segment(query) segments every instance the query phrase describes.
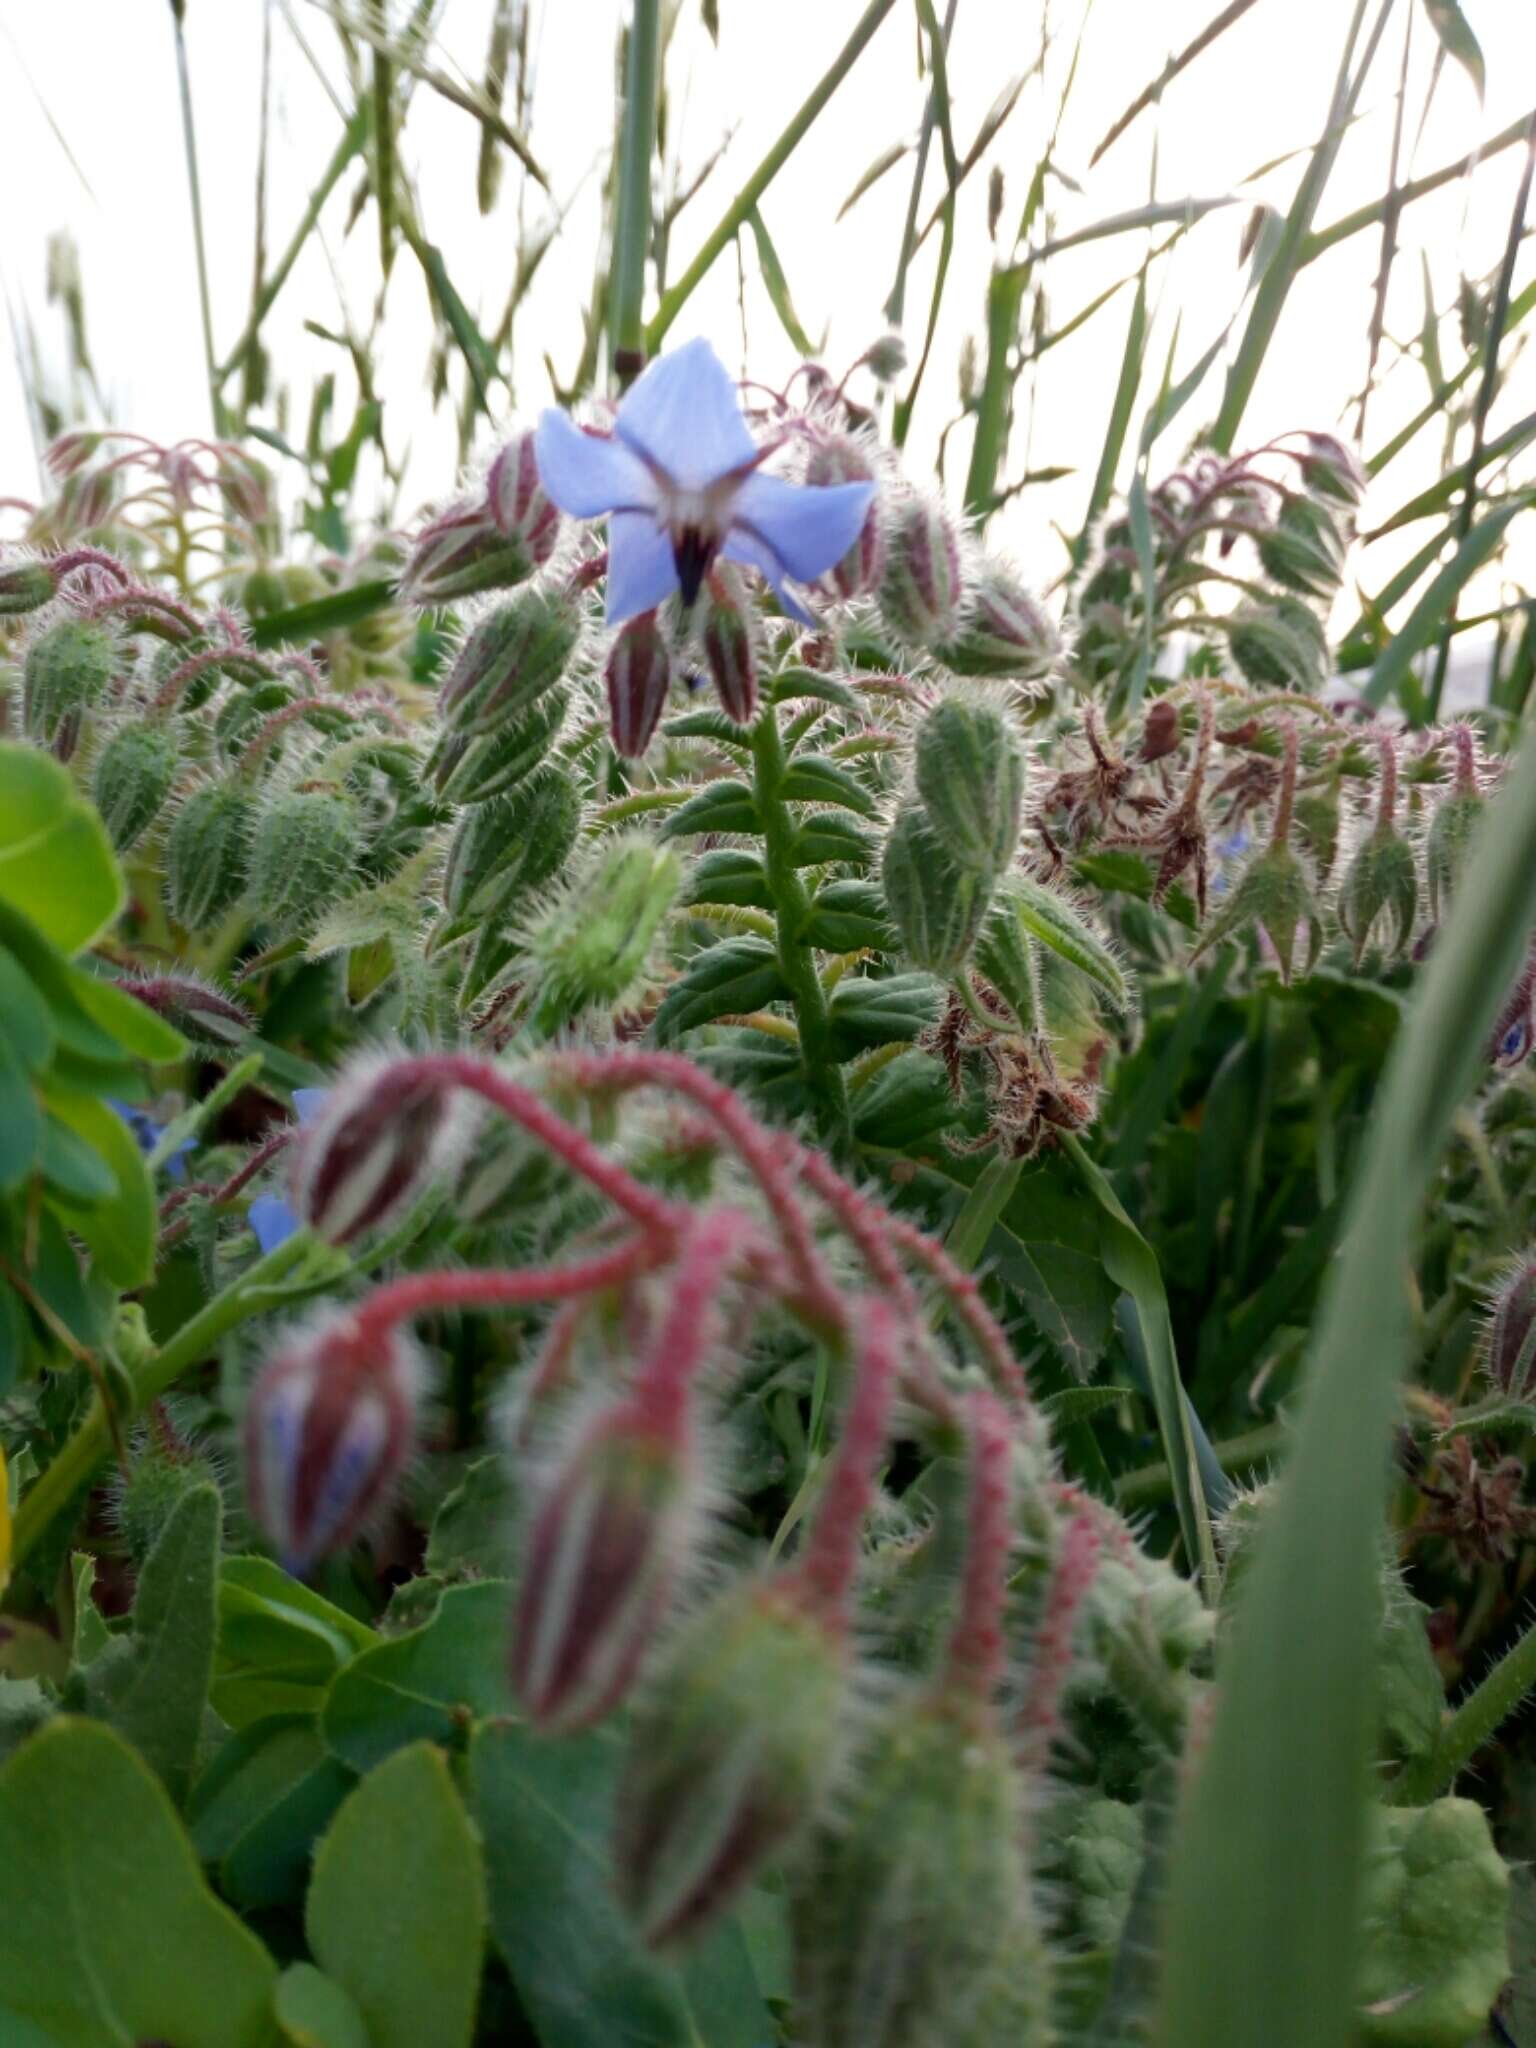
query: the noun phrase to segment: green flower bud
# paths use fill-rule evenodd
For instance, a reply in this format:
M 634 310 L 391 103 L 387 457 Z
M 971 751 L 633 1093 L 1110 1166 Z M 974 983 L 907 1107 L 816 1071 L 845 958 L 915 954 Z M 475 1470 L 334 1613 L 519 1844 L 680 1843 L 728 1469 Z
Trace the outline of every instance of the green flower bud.
M 460 647 L 441 693 L 442 712 L 457 735 L 489 731 L 506 719 L 526 710 L 563 675 L 576 649 L 581 620 L 575 603 L 561 590 L 541 587 L 529 590 L 492 611 L 474 627 Z
M 26 614 L 39 608 L 54 596 L 54 577 L 47 563 L 39 560 L 19 560 L 0 568 L 0 617 Z
M 611 840 L 570 889 L 546 913 L 528 935 L 525 946 L 540 985 L 536 1015 L 540 1027 L 548 1033 L 589 1005 L 620 1006 L 644 979 L 652 944 L 680 889 L 683 869 L 675 854 L 645 838 L 634 836 Z
M 1317 497 L 1329 499 L 1351 511 L 1358 507 L 1366 489 L 1367 475 L 1357 452 L 1329 433 L 1310 432 L 1305 435 L 1306 453 L 1301 459 L 1301 473 L 1306 489 Z
M 177 731 L 168 721 L 145 721 L 120 727 L 106 743 L 96 761 L 92 786 L 93 799 L 118 853 L 128 851 L 158 817 L 170 794 L 181 758 Z
M 937 2039 L 975 2045 L 1005 2037 L 1022 2048 L 1037 2048 L 1038 2035 L 990 2036 L 982 2032 L 1029 1907 L 1019 1836 L 1018 1792 L 1006 1742 L 999 1732 L 949 1709 L 941 1698 L 926 1697 L 902 1705 L 884 1721 L 860 1762 L 837 1826 L 820 1835 L 792 1907 L 799 1986 L 799 2037 L 811 2048 L 929 2048 Z
M 1003 871 L 1012 859 L 1022 822 L 1025 776 L 1024 755 L 1005 718 L 989 705 L 952 698 L 936 706 L 923 721 L 916 740 L 916 780 L 931 825 L 953 857 L 964 866 L 984 875 Z
M 1341 813 L 1337 787 L 1297 794 L 1294 805 L 1294 821 L 1296 834 L 1303 848 L 1310 857 L 1319 882 L 1325 882 L 1331 873 L 1337 856 L 1340 835 Z
M 1326 675 L 1327 651 L 1323 625 L 1309 604 L 1298 597 L 1278 597 L 1270 604 L 1243 603 L 1224 622 L 1233 659 L 1248 681 L 1260 687 L 1312 692 L 1321 687 Z
M 955 525 L 941 507 L 925 498 L 914 498 L 895 515 L 891 525 L 885 569 L 877 598 L 884 623 L 899 641 L 915 648 L 935 647 L 954 641 L 961 623 L 963 582 L 959 540 Z
M 1343 880 L 1337 905 L 1339 924 L 1352 942 L 1355 963 L 1358 968 L 1373 928 L 1382 920 L 1390 926 L 1389 951 L 1394 956 L 1402 951 L 1412 929 L 1418 902 L 1417 871 L 1412 846 L 1393 826 L 1375 828 L 1357 849 Z
M 839 1730 L 847 1684 L 846 1653 L 837 1633 L 780 1588 L 756 1579 L 728 1591 L 686 1628 L 636 1716 L 618 1799 L 614 1862 L 620 1896 L 647 1942 L 658 1945 L 696 1934 L 726 1910 L 761 1862 L 820 1812 L 841 1757 Z
M 73 752 L 83 715 L 103 700 L 120 665 L 118 641 L 107 627 L 81 618 L 67 617 L 53 621 L 30 642 L 23 664 L 24 700 L 27 729 L 34 737 L 49 743 L 58 743 L 65 759 Z
M 921 805 L 902 811 L 887 840 L 881 869 L 885 898 L 904 948 L 913 963 L 937 974 L 951 974 L 964 964 L 975 941 L 991 897 L 991 877 L 959 865 Z
M 1322 504 L 1300 495 L 1285 499 L 1276 524 L 1258 536 L 1258 552 L 1264 568 L 1273 581 L 1302 594 L 1330 602 L 1338 590 L 1344 567 L 1345 543 L 1331 512 Z
M 249 793 L 234 786 L 211 786 L 194 791 L 177 811 L 166 840 L 165 873 L 168 904 L 175 920 L 192 933 L 210 929 L 230 910 L 245 888 L 256 809 Z
M 507 791 L 538 769 L 558 740 L 570 700 L 569 686 L 557 685 L 520 710 L 508 713 L 493 730 L 464 734 L 450 726 L 441 737 L 428 766 L 439 796 L 450 803 L 480 805 Z
M 1471 846 L 1485 809 L 1486 800 L 1477 789 L 1457 790 L 1441 800 L 1433 813 L 1425 843 L 1426 880 L 1432 921 L 1437 923 L 1443 918 L 1454 888 L 1466 866 Z
M 958 635 L 938 649 L 939 659 L 955 673 L 968 676 L 1034 680 L 1048 675 L 1064 651 L 1061 636 L 1049 613 L 1015 576 L 999 563 L 987 563 L 980 575 Z
M 1295 972 L 1309 973 L 1320 949 L 1321 935 L 1317 905 L 1302 861 L 1288 846 L 1270 846 L 1252 861 L 1201 934 L 1195 958 L 1226 938 L 1247 929 L 1257 929 L 1272 950 L 1282 981 L 1288 984 Z
M 450 847 L 444 879 L 444 904 L 455 925 L 491 920 L 558 872 L 576 843 L 582 802 L 575 782 L 553 766 L 536 769 L 515 790 L 465 811 Z
M 136 1567 L 141 1567 L 186 1494 L 200 1486 L 219 1483 L 219 1471 L 210 1455 L 192 1438 L 180 1434 L 164 1404 L 158 1404 L 148 1423 L 135 1429 L 129 1444 L 126 1463 L 116 1482 L 111 1499 L 112 1515 L 129 1557 Z
M 330 790 L 304 790 L 282 796 L 263 812 L 257 823 L 251 854 L 248 900 L 252 913 L 284 938 L 309 930 L 345 892 L 358 860 L 359 838 L 355 808 L 348 799 Z

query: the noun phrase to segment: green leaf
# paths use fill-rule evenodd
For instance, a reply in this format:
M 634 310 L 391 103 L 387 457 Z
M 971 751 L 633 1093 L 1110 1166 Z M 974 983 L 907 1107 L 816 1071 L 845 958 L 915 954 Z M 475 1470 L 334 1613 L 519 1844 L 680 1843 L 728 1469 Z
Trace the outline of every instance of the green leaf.
M 1478 40 L 1466 18 L 1459 0 L 1423 0 L 1424 9 L 1446 54 L 1462 66 L 1473 84 L 1480 103 L 1485 99 L 1486 73 L 1484 59 Z
M 307 643 L 324 633 L 343 630 L 393 603 L 396 585 L 390 580 L 374 580 L 349 586 L 333 594 L 283 611 L 270 613 L 252 622 L 251 638 L 256 647 L 265 648 L 296 642 Z
M 854 877 L 826 881 L 813 898 L 810 917 L 798 936 L 809 945 L 837 953 L 891 949 L 893 935 L 882 889 L 872 882 Z
M 821 755 L 797 755 L 791 759 L 780 782 L 780 794 L 787 799 L 846 808 L 867 819 L 875 817 L 878 807 L 875 799 L 849 770 Z
M 521 1540 L 517 1524 L 515 1479 L 508 1459 L 498 1451 L 477 1459 L 466 1468 L 457 1486 L 444 1496 L 432 1521 L 423 1562 L 426 1572 L 446 1578 L 454 1576 L 511 1580 L 521 1560 Z
M 1020 874 L 1011 874 L 1002 888 L 993 915 L 1009 909 L 1021 927 L 1040 943 L 1085 974 L 1119 1010 L 1130 1003 L 1130 986 L 1118 961 L 1081 912 L 1059 892 Z
M 695 1949 L 682 1970 L 669 1967 L 640 1946 L 614 1898 L 607 1848 L 619 1751 L 612 1736 L 602 1733 L 549 1742 L 512 1723 L 488 1723 L 476 1731 L 469 1760 L 470 1798 L 484 1845 L 492 1933 L 542 2048 L 744 2048 L 763 2048 L 777 2037 L 755 1981 L 742 1933 L 733 1920 Z
M 745 849 L 715 849 L 703 855 L 690 870 L 688 878 L 688 902 L 703 903 L 772 910 L 774 903 L 762 857 Z
M 661 839 L 716 833 L 760 833 L 761 825 L 753 792 L 745 782 L 723 777 L 707 785 L 667 817 L 660 830 Z
M 1127 1390 L 1121 1387 L 1095 1385 L 1063 1388 L 1041 1400 L 1040 1406 L 1055 1427 L 1063 1429 L 1089 1421 L 1095 1416 L 1121 1404 L 1127 1400 Z
M 84 1672 L 83 1691 L 90 1712 L 116 1729 L 159 1774 L 178 1804 L 187 1790 L 209 1694 L 216 1625 L 216 1587 L 223 1501 L 214 1485 L 206 1484 L 192 1488 L 179 1502 L 150 1553 L 139 1577 L 130 1637 L 114 1639 Z
M 70 968 L 70 986 L 85 1013 L 108 1034 L 125 1054 L 158 1065 L 183 1059 L 188 1051 L 187 1041 L 148 1005 L 81 968 Z
M 900 1151 L 924 1142 L 957 1121 L 962 1109 L 953 1096 L 945 1068 L 939 1060 L 922 1051 L 908 1050 L 887 1061 L 858 1089 L 853 1099 L 855 1137 L 860 1144 Z
M 0 742 L 0 900 L 29 919 L 46 939 L 70 955 L 92 943 L 117 917 L 127 896 L 105 827 L 93 808 L 79 795 L 66 768 L 36 748 Z
M 355 1769 L 365 1772 L 401 1746 L 423 1737 L 449 1744 L 460 1738 L 466 1720 L 513 1711 L 504 1662 L 511 1588 L 501 1581 L 486 1582 L 445 1590 L 436 1614 L 424 1626 L 371 1647 L 338 1673 L 325 1702 L 321 1725 L 330 1750 Z
M 293 2048 L 371 2048 L 365 2022 L 353 1999 L 340 1984 L 307 1962 L 291 1964 L 279 1981 L 274 1998 L 274 2013 Z
M 98 1724 L 61 1717 L 30 1738 L 0 1773 L 0 1979 L 7 2008 L 36 2023 L 54 2048 L 115 2048 L 158 2041 L 198 2048 L 268 2048 L 275 1968 L 263 1947 L 208 1891 L 162 1785 L 114 1732 Z
M 309 1944 L 321 1968 L 350 1994 L 364 2019 L 372 2048 L 469 2048 L 478 2000 L 485 1924 L 485 1890 L 479 1851 L 443 1755 L 429 1742 L 404 1748 L 372 1772 L 346 1800 L 319 1848 L 304 1917 Z
M 1117 383 L 1106 426 L 1105 437 L 1081 535 L 1075 551 L 1079 565 L 1085 557 L 1094 524 L 1110 500 L 1144 366 L 1147 328 L 1146 267 L 1140 272 Z
M 65 1091 L 53 1084 L 45 1093 L 49 1112 L 96 1153 L 113 1179 L 112 1194 L 71 1215 L 71 1228 L 87 1243 L 103 1273 L 121 1289 L 144 1287 L 154 1275 L 158 1220 L 153 1184 L 142 1152 L 123 1118 L 97 1097 Z
M 372 1630 L 260 1557 L 226 1559 L 220 1574 L 217 1664 L 211 1697 L 213 1708 L 235 1729 L 278 1712 L 317 1712 L 337 1671 L 355 1654 L 379 1641 Z
M 1462 2048 L 1483 2024 L 1510 1972 L 1506 1920 L 1508 1873 L 1494 1845 L 1482 1809 L 1469 1800 L 1446 1798 L 1420 1809 L 1376 1811 L 1365 1898 L 1365 1936 L 1358 2004 L 1364 2009 L 1359 2040 L 1387 2048 Z
M 229 1738 L 195 1787 L 189 1810 L 194 1843 L 205 1861 L 217 1864 L 220 1889 L 231 1902 L 247 1910 L 297 1907 L 304 1899 L 315 1844 L 356 1782 L 356 1775 L 327 1752 L 314 1716 L 279 1715 L 251 1724 Z
M 936 1022 L 944 999 L 944 985 L 931 975 L 915 972 L 880 978 L 865 975 L 847 976 L 837 984 L 829 1004 L 834 1056 L 838 1061 L 853 1057 L 856 1053 L 895 1041 L 914 1039 Z
M 869 832 L 835 811 L 822 811 L 803 816 L 794 836 L 793 861 L 796 867 L 818 866 L 841 863 L 865 867 L 873 866 L 878 854 L 878 844 Z
M 44 1120 L 31 1084 L 7 1037 L 0 1037 L 0 1195 L 21 1186 L 31 1173 L 44 1139 Z
M 0 947 L 0 1041 L 9 1046 L 16 1059 L 28 1072 L 37 1073 L 48 1067 L 54 1055 L 56 1036 L 47 1004 L 21 965 L 10 952 Z
M 798 320 L 781 262 L 758 207 L 753 206 L 747 216 L 755 239 L 763 282 L 775 311 L 793 347 L 806 359 L 814 357 L 818 352 Z
M 1475 524 L 1452 556 L 1426 587 L 1409 616 L 1376 661 L 1362 694 L 1369 705 L 1378 707 L 1403 688 L 1415 656 L 1439 636 L 1455 599 L 1466 583 L 1496 550 L 1513 518 L 1531 506 L 1531 498 L 1523 496 L 1486 514 Z
M 672 1044 L 685 1032 L 724 1016 L 741 1016 L 789 998 L 791 992 L 783 976 L 775 947 L 768 940 L 745 936 L 722 940 L 698 953 L 668 989 L 655 1015 L 654 1030 L 658 1044 Z

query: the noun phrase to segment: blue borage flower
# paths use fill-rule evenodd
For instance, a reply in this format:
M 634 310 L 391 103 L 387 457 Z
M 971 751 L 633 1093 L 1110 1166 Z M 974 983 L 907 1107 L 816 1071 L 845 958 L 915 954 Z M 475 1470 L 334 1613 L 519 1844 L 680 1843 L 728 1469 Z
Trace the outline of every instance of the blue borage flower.
M 147 1156 L 152 1155 L 166 1127 L 139 1107 L 113 1098 L 107 1098 L 108 1105 L 128 1127 L 141 1153 Z M 162 1163 L 171 1180 L 182 1181 L 186 1176 L 185 1159 L 194 1147 L 189 1139 L 175 1148 Z
M 625 395 L 608 435 L 583 432 L 561 411 L 546 410 L 537 428 L 536 453 L 544 491 L 573 518 L 609 517 L 606 619 L 611 626 L 657 606 L 676 589 L 690 607 L 715 559 L 723 557 L 759 570 L 788 614 L 806 625 L 815 621 L 785 586 L 787 579 L 809 584 L 836 565 L 856 540 L 875 494 L 873 481 L 809 487 L 762 473 L 761 465 L 779 444 L 756 442 L 742 413 L 736 385 L 708 342 L 699 338 L 654 361 Z

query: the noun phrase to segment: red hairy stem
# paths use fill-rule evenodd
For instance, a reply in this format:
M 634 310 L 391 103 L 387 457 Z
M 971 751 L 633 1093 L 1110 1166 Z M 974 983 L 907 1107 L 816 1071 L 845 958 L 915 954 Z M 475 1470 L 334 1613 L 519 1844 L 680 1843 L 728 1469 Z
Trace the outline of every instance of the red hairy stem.
M 589 1312 L 591 1296 L 581 1295 L 568 1300 L 559 1307 L 546 1328 L 541 1346 L 529 1371 L 519 1407 L 515 1434 L 519 1445 L 526 1448 L 531 1436 L 534 1421 L 542 1404 L 564 1384 L 570 1373 L 577 1343 Z
M 666 1249 L 655 1236 L 632 1238 L 610 1253 L 567 1265 L 517 1270 L 444 1270 L 413 1275 L 377 1288 L 361 1302 L 353 1315 L 353 1347 L 364 1352 L 387 1336 L 396 1325 L 433 1309 L 527 1305 L 583 1297 L 609 1287 L 622 1285 L 660 1264 Z
M 240 767 L 250 768 L 282 730 L 307 713 L 316 710 L 332 712 L 351 722 L 360 722 L 364 714 L 333 695 L 312 695 L 298 698 L 274 712 L 265 720 L 241 752 Z
M 234 1199 L 280 1151 L 288 1145 L 296 1134 L 296 1127 L 289 1126 L 269 1136 L 253 1152 L 223 1183 L 212 1186 L 204 1184 L 173 1191 L 162 1205 L 160 1212 L 162 1218 L 168 1217 L 196 1192 L 206 1194 L 213 1206 L 220 1206 Z M 165 1232 L 160 1241 L 163 1250 L 182 1240 L 191 1224 L 184 1219 Z
M 1044 1772 L 1059 1729 L 1063 1690 L 1071 1669 L 1074 1627 L 1084 1599 L 1096 1575 L 1101 1554 L 1100 1535 L 1093 1515 L 1081 1509 L 1064 1528 L 1035 1636 L 1031 1669 L 1018 1721 L 1018 1760 L 1027 1773 Z
M 185 685 L 207 670 L 233 659 L 249 661 L 264 669 L 269 665 L 258 651 L 242 643 L 232 641 L 189 657 L 168 675 L 152 702 L 153 709 L 168 709 L 174 704 Z
M 1013 1434 L 1006 1411 L 992 1394 L 981 1390 L 969 1397 L 966 1407 L 970 1444 L 967 1545 L 958 1616 L 948 1647 L 945 1669 L 948 1683 L 977 1702 L 991 1702 L 1004 1675 L 1005 1657 L 1004 1617 L 1012 1542 L 1011 1485 Z
M 1296 789 L 1299 745 L 1298 730 L 1293 719 L 1286 717 L 1279 723 L 1283 752 L 1280 784 L 1275 813 L 1271 842 L 1272 848 L 1283 849 L 1288 845 L 1292 822 Z
M 645 1231 L 665 1239 L 669 1250 L 686 1225 L 689 1211 L 644 1187 L 636 1178 L 611 1160 L 529 1088 L 510 1079 L 491 1063 L 466 1054 L 436 1054 L 392 1062 L 390 1077 L 404 1088 L 417 1081 L 460 1087 L 491 1103 L 603 1194 Z
M 1398 784 L 1398 765 L 1396 740 L 1392 734 L 1383 729 L 1375 734 L 1381 761 L 1379 781 L 1377 827 L 1383 833 L 1390 831 L 1395 821 Z
M 636 1371 L 631 1395 L 637 1416 L 662 1439 L 675 1440 L 683 1430 L 694 1381 L 713 1349 L 721 1325 L 720 1294 L 732 1268 L 755 1235 L 751 1219 L 737 1210 L 720 1209 L 704 1214 L 690 1231 L 670 1280 L 666 1313 Z
M 900 1324 L 892 1308 L 882 1301 L 868 1299 L 855 1302 L 850 1319 L 860 1333 L 852 1394 L 847 1407 L 838 1450 L 792 1582 L 830 1627 L 846 1628 L 849 1596 L 858 1564 L 864 1522 L 874 1491 L 874 1476 L 885 1449 L 902 1351 Z
M 200 622 L 192 608 L 169 595 L 144 586 L 130 585 L 92 601 L 90 612 L 93 619 L 140 608 L 146 612 L 155 612 L 183 627 L 190 636 L 199 630 Z
M 1452 727 L 1449 735 L 1455 756 L 1455 770 L 1454 793 L 1459 796 L 1474 795 L 1478 793 L 1475 735 L 1471 727 L 1463 722 Z
M 97 568 L 111 575 L 126 586 L 132 582 L 131 572 L 115 557 L 104 551 L 88 546 L 79 546 L 47 558 L 46 565 L 54 576 L 56 585 L 73 572 L 83 568 Z

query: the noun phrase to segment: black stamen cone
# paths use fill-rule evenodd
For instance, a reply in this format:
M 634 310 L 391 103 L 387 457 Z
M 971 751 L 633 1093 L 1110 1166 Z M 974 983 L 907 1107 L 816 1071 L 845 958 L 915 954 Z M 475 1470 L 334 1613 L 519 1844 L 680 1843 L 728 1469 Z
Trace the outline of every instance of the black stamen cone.
M 685 611 L 690 609 L 696 600 L 715 553 L 715 545 L 697 528 L 691 527 L 683 530 L 673 542 L 674 561 Z

